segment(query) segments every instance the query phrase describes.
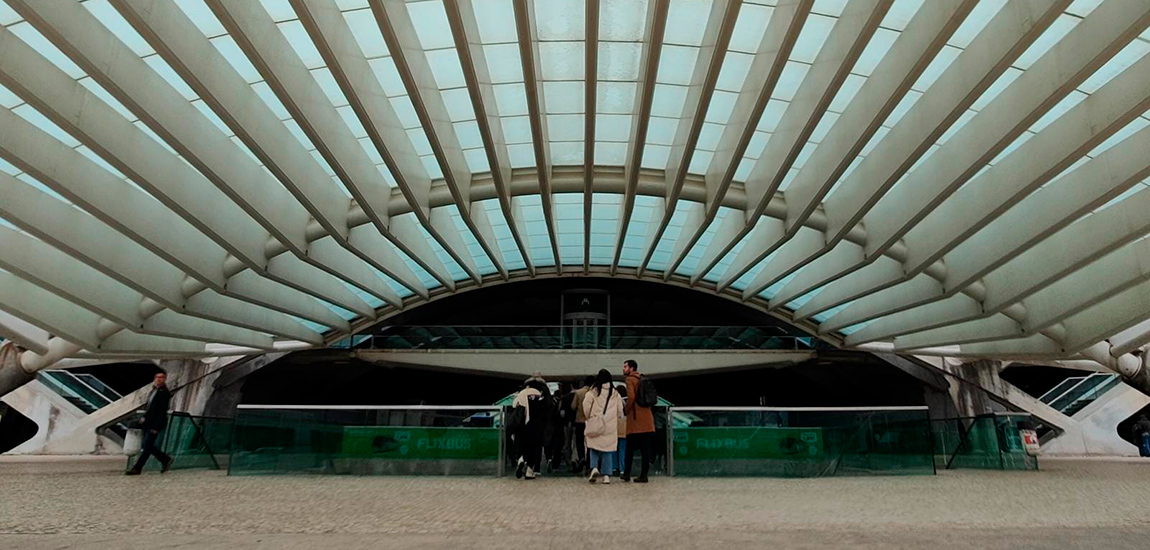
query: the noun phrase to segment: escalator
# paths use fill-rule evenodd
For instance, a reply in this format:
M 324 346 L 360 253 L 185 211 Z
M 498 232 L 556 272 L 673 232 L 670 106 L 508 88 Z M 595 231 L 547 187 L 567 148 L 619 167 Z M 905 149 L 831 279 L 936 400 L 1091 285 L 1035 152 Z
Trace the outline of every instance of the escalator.
M 104 383 L 97 377 L 91 374 L 77 374 L 64 370 L 45 370 L 37 373 L 37 380 L 46 386 L 85 414 L 91 414 L 123 397 L 121 394 Z M 108 427 L 106 435 L 121 443 L 126 435 L 127 427 L 121 422 Z
M 1039 400 L 1066 415 L 1072 417 L 1087 406 L 1092 403 L 1121 382 L 1120 375 L 1111 373 L 1095 373 L 1082 377 L 1072 377 L 1065 380 L 1041 396 Z

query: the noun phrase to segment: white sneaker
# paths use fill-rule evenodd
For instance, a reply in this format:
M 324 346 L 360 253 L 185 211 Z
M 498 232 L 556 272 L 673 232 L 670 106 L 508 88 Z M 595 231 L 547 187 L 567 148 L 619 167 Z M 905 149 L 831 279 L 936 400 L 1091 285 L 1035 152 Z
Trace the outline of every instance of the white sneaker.
M 590 483 L 594 483 L 598 480 L 601 475 L 598 469 L 594 468 L 591 472 L 590 476 L 588 480 Z
M 610 480 L 609 476 L 603 476 L 602 483 L 605 484 L 610 484 Z
M 535 479 L 536 475 L 534 471 L 531 467 L 527 467 L 526 469 L 525 478 L 528 479 Z

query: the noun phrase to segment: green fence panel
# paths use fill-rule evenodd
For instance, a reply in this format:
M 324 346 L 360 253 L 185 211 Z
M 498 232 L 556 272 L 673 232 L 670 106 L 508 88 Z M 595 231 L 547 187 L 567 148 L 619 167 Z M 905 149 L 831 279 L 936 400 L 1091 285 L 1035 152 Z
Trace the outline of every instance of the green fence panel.
M 277 408 L 248 407 L 239 408 L 229 467 L 229 475 L 288 474 L 418 475 L 497 475 L 500 471 L 502 429 L 497 407 L 443 407 Z
M 167 428 L 161 434 L 160 449 L 173 458 L 172 469 L 219 469 L 226 468 L 231 446 L 234 419 L 217 417 L 194 416 L 183 413 L 175 412 L 170 414 Z M 145 466 L 145 470 L 160 470 L 161 465 L 158 460 L 152 459 Z M 139 455 L 133 455 L 128 458 L 128 467 L 132 466 Z
M 685 407 L 671 409 L 676 418 L 671 436 L 672 473 L 683 476 L 767 476 L 802 477 L 883 474 L 931 474 L 935 471 L 929 420 L 926 408 L 851 409 L 817 408 L 745 408 L 713 409 Z
M 936 451 L 935 457 L 938 467 L 952 469 L 981 469 L 1038 470 L 1038 458 L 1028 454 L 1023 444 L 1021 430 L 1031 422 L 1031 415 L 1012 413 L 1000 413 L 980 416 L 936 420 L 932 422 Z

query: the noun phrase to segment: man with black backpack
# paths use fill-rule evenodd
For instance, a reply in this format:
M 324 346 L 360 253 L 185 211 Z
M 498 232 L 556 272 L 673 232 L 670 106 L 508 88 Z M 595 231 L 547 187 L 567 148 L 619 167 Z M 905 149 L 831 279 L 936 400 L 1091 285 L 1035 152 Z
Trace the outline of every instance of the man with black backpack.
M 636 360 L 626 360 L 623 365 L 623 371 L 628 396 L 632 396 L 626 401 L 625 409 L 627 434 L 626 453 L 623 474 L 620 479 L 625 482 L 631 481 L 632 461 L 637 449 L 641 454 L 641 466 L 640 475 L 633 481 L 637 483 L 646 483 L 653 452 L 652 447 L 656 429 L 652 409 L 657 403 L 657 396 L 653 382 L 642 377 L 638 370 L 638 366 Z

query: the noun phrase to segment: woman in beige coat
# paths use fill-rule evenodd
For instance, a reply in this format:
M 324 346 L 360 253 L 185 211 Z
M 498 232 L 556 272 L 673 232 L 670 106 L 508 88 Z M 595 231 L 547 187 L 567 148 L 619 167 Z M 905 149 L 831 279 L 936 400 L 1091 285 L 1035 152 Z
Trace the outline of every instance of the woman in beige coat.
M 587 392 L 582 405 L 587 420 L 585 432 L 586 442 L 590 456 L 591 474 L 588 482 L 594 483 L 602 477 L 603 483 L 609 483 L 609 475 L 612 471 L 612 463 L 613 455 L 617 449 L 618 433 L 618 419 L 623 416 L 623 404 L 621 396 L 615 391 L 609 371 L 601 369 L 591 390 Z

